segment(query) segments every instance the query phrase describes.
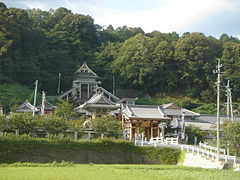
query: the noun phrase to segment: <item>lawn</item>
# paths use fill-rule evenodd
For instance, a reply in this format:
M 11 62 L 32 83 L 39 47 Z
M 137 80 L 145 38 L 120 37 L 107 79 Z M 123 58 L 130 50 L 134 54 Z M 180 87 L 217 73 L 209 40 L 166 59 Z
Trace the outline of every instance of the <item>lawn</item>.
M 240 172 L 235 172 L 231 170 L 221 170 L 209 169 L 193 168 L 171 165 L 102 165 L 88 164 L 86 165 L 74 165 L 63 167 L 20 167 L 12 166 L 0 167 L 0 179 L 3 180 L 68 180 L 74 180 L 78 179 L 83 180 L 154 180 L 158 179 L 163 180 L 209 180 L 207 179 L 216 180 L 240 180 Z

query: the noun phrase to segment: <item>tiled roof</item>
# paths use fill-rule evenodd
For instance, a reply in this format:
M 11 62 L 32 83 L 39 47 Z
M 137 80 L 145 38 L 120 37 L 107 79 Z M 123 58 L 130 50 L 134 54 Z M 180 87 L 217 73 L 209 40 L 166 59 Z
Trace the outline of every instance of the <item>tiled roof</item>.
M 165 116 L 165 115 L 162 111 L 161 107 L 157 106 L 138 105 L 126 105 L 125 109 L 123 110 L 125 115 L 129 118 L 149 119 L 169 119 L 169 117 Z
M 114 103 L 110 100 L 104 96 L 104 93 L 97 93 L 93 95 L 86 103 L 87 104 L 107 104 L 112 105 L 116 103 Z
M 216 115 L 208 115 L 204 114 L 199 117 L 195 119 L 197 120 L 195 121 L 200 122 L 207 122 L 212 124 L 216 124 L 217 120 L 217 119 Z M 222 124 L 226 119 L 227 121 L 227 116 L 220 116 L 220 120 Z M 240 121 L 240 116 L 236 116 L 235 118 L 234 116 L 234 121 Z
M 46 99 L 45 100 L 44 106 L 45 104 L 44 109 L 46 110 L 50 110 L 58 108 L 52 104 Z M 41 103 L 38 107 L 37 105 L 37 108 L 41 109 L 42 105 Z
M 164 113 L 168 116 L 182 116 L 184 111 L 186 117 L 187 116 L 200 116 L 200 114 L 196 113 L 186 109 L 182 108 L 177 108 L 179 109 L 175 108 L 176 109 L 170 108 L 162 108 Z
M 16 112 L 33 112 L 34 108 L 34 106 L 30 104 L 28 100 L 27 100 L 17 108 Z M 35 106 L 35 110 L 36 112 L 39 111 Z
M 88 101 L 76 108 L 75 107 L 76 111 L 78 109 L 84 109 L 89 107 L 98 108 L 104 108 L 115 109 L 120 107 L 120 105 L 113 102 L 106 97 L 103 92 L 99 92 L 95 94 L 88 100 Z

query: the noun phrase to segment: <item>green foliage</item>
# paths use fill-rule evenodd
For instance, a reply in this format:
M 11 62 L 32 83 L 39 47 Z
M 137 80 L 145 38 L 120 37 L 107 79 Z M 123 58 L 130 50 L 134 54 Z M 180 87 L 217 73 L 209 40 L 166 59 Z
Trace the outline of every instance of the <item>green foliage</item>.
M 66 120 L 69 120 L 77 117 L 77 113 L 78 112 L 74 111 L 74 107 L 73 104 L 68 103 L 70 102 L 64 101 L 62 100 L 61 102 L 57 103 L 57 109 L 55 111 L 56 116 L 57 116 Z
M 25 87 L 18 84 L 2 84 L 4 85 L 0 85 L 0 104 L 3 108 L 4 112 L 9 112 L 14 106 L 15 105 L 19 105 L 25 101 L 27 99 L 31 101 L 32 98 L 33 100 L 33 91 Z
M 147 153 L 149 158 L 153 160 L 157 160 L 162 164 L 177 164 L 180 160 L 181 154 L 182 153 L 177 150 L 172 149 L 168 148 L 157 148 L 159 149 L 153 148 L 147 148 L 149 149 L 145 149 Z
M 223 126 L 223 131 L 226 143 L 225 141 L 225 143 L 229 145 L 229 147 L 236 156 L 239 156 L 240 154 L 240 122 L 235 122 L 227 121 L 229 122 L 225 122 Z
M 115 75 L 116 87 L 121 89 L 126 88 L 140 89 L 142 94 L 146 93 L 152 96 L 156 94 L 177 94 L 183 96 L 187 96 L 201 100 L 207 103 L 211 103 L 215 102 L 213 89 L 217 76 L 211 72 L 215 67 L 217 58 L 221 58 L 224 67 L 223 84 L 227 80 L 231 80 L 231 86 L 233 94 L 233 101 L 238 101 L 240 92 L 239 67 L 240 69 L 239 58 L 240 40 L 234 37 L 224 34 L 218 39 L 206 36 L 202 33 L 192 33 L 186 32 L 180 37 L 176 32 L 166 33 L 155 31 L 145 34 L 143 30 L 139 27 L 130 27 L 124 26 L 114 29 L 110 24 L 106 29 L 95 23 L 92 17 L 74 13 L 70 10 L 62 7 L 55 10 L 44 11 L 39 9 L 32 9 L 24 10 L 16 8 L 7 8 L 4 3 L 0 3 L 0 10 L 0 83 L 14 84 L 18 83 L 33 89 L 33 83 L 37 78 L 40 83 L 40 90 L 48 90 L 48 95 L 55 95 L 59 71 L 62 75 L 61 84 L 61 92 L 69 89 L 72 85 L 69 79 L 76 68 L 85 61 L 101 76 L 106 78 L 103 82 L 104 87 L 108 89 L 112 89 L 112 75 Z M 6 112 L 10 111 L 11 105 L 19 102 L 18 100 L 4 99 L 0 96 L 0 100 Z M 17 96 L 22 93 L 16 92 Z M 26 95 L 20 95 L 21 98 Z
M 6 119 L 4 115 L 0 115 L 0 131 L 3 131 L 7 129 L 7 124 L 8 124 Z
M 115 117 L 103 115 L 104 116 L 98 117 L 97 117 L 91 120 L 91 125 L 92 129 L 96 132 L 97 136 L 104 135 L 106 137 L 117 137 L 121 136 L 122 125 L 120 120 L 115 118 Z
M 203 142 L 204 137 L 206 134 L 206 132 L 202 130 L 199 130 L 201 129 L 195 126 L 191 125 L 187 127 L 186 126 L 186 130 L 185 132 L 188 137 L 188 143 L 190 144 L 194 144 L 194 137 L 197 137 L 197 143 L 199 142 Z
M 60 133 L 64 134 L 68 128 L 66 121 L 65 119 L 64 121 L 64 119 L 57 116 L 53 114 L 54 115 L 47 115 L 43 116 L 39 119 L 37 123 L 38 127 L 51 134 L 60 134 Z
M 106 162 L 111 163 L 115 163 L 119 162 L 124 163 L 138 163 L 138 160 L 133 157 L 143 158 L 142 162 L 150 163 L 167 164 L 177 164 L 179 160 L 181 152 L 180 151 L 167 148 L 162 148 L 158 149 L 153 147 L 143 147 L 135 146 L 131 141 L 118 140 L 106 139 L 108 138 L 89 140 L 82 140 L 74 141 L 67 138 L 55 138 L 51 139 L 35 138 L 25 135 L 20 136 L 16 136 L 11 134 L 0 136 L 0 144 L 1 142 L 0 151 L 0 163 L 29 162 L 47 162 L 58 161 L 56 162 L 68 161 L 71 159 L 71 162 L 88 163 L 81 158 L 79 160 L 78 156 L 85 156 L 84 154 L 87 150 L 89 154 L 94 153 L 94 156 L 99 155 L 104 158 L 99 161 L 98 158 L 88 157 L 88 158 L 93 160 L 98 163 L 102 163 Z M 115 154 L 116 157 L 114 162 L 109 161 L 109 154 Z M 126 156 L 127 157 L 119 157 L 119 154 Z M 70 158 L 72 153 L 74 158 Z M 120 161 L 119 159 L 124 159 Z
M 14 113 L 12 114 L 11 114 L 8 120 L 9 125 L 9 129 L 19 130 L 20 131 L 24 133 L 28 133 L 35 130 L 36 126 L 36 122 L 33 117 L 32 114 L 33 113 Z
M 202 105 L 196 108 L 192 109 L 193 111 L 198 113 L 201 114 L 216 114 L 216 107 L 212 104 L 202 104 Z
M 151 98 L 147 97 L 149 98 L 137 98 L 139 99 L 135 102 L 138 104 L 147 105 L 160 105 L 170 103 L 174 103 L 178 106 L 186 108 L 191 110 L 192 109 L 196 108 L 201 106 L 201 103 L 197 100 L 195 100 L 191 98 L 187 97 L 180 98 L 164 97 L 159 97 Z

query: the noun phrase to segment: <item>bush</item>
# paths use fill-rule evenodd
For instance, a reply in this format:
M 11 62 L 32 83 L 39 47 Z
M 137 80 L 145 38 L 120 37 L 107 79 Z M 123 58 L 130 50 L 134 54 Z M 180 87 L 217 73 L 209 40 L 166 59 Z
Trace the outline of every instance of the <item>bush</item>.
M 74 141 L 70 139 L 66 138 L 58 138 L 49 139 L 37 138 L 33 138 L 27 135 L 23 135 L 17 136 L 12 134 L 8 134 L 0 137 L 0 163 L 30 162 L 43 162 L 47 163 L 55 161 L 58 162 L 65 161 L 69 161 L 68 157 L 72 156 L 74 157 L 81 156 L 85 156 L 85 154 L 79 154 L 79 152 L 90 154 L 90 152 L 94 152 L 94 156 L 100 155 L 101 161 L 96 160 L 98 163 L 102 163 L 106 160 L 109 164 L 109 158 L 113 158 L 113 153 L 115 156 L 119 156 L 119 153 L 123 154 L 129 157 L 129 159 L 124 157 L 116 157 L 116 159 L 125 159 L 126 163 L 136 163 L 135 157 L 142 157 L 146 163 L 171 164 L 176 164 L 180 161 L 181 152 L 177 150 L 166 148 L 143 147 L 135 146 L 132 142 L 128 141 L 120 140 L 114 140 L 107 138 L 92 140 L 82 140 Z M 74 158 L 71 162 L 75 162 Z M 24 164 L 20 164 L 20 166 L 24 166 Z M 83 162 L 78 162 L 79 163 L 85 163 Z M 110 154 L 110 157 L 107 155 Z M 137 161 L 138 163 L 141 161 Z M 101 155 L 106 154 L 103 156 Z

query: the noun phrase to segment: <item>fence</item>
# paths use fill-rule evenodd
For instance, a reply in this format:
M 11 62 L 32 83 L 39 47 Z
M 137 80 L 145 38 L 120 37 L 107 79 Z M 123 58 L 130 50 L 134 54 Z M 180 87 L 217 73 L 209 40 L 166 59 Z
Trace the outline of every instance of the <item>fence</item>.
M 145 145 L 149 145 L 154 144 L 155 148 L 157 145 L 158 144 L 164 144 L 171 145 L 169 144 L 174 145 L 180 144 L 179 143 L 179 139 L 177 138 L 170 137 L 165 139 L 162 137 L 154 137 L 156 138 L 152 138 L 148 141 L 145 139 L 135 138 L 134 142 L 136 146 L 137 145 L 141 145 L 141 146 Z
M 181 145 L 181 149 L 182 151 L 185 150 L 188 152 L 196 153 L 204 157 L 219 161 L 232 162 L 233 162 L 235 165 L 237 160 L 236 156 L 232 156 L 224 154 L 218 154 L 212 151 L 211 151 L 204 149 L 200 148 L 203 147 L 207 148 L 207 146 L 205 146 L 202 144 L 200 145 L 202 146 L 196 147 L 189 145 Z M 210 146 L 208 148 L 212 149 L 210 150 L 215 150 L 215 146 L 214 148 Z
M 199 144 L 199 148 L 204 148 L 202 149 L 208 150 L 212 152 L 214 151 L 217 152 L 217 148 L 206 144 L 200 142 Z M 220 153 L 224 153 L 222 154 L 226 155 L 226 150 L 225 149 L 221 149 L 220 147 L 219 152 Z

